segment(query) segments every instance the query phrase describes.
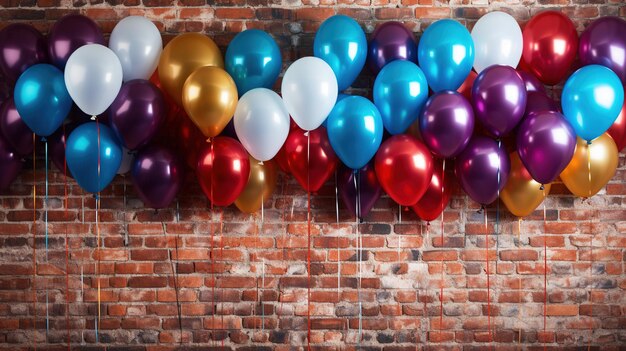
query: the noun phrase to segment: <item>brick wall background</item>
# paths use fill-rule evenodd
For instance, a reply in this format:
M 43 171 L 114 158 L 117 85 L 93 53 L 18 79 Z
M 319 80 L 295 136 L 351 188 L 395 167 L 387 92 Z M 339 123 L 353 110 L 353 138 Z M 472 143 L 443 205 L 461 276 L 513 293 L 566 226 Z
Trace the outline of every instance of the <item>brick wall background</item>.
M 145 208 L 133 193 L 130 181 L 119 176 L 102 196 L 99 229 L 104 247 L 96 248 L 95 201 L 69 179 L 67 212 L 64 205 L 65 177 L 55 170 L 50 173 L 49 228 L 49 253 L 45 251 L 43 215 L 44 170 L 40 158 L 34 175 L 29 160 L 21 176 L 0 199 L 0 349 L 65 349 L 68 319 L 73 347 L 86 350 L 179 350 L 215 348 L 221 350 L 295 350 L 307 345 L 307 250 L 306 195 L 292 178 L 282 176 L 274 196 L 265 203 L 265 217 L 244 215 L 233 207 L 211 210 L 191 173 L 176 205 L 156 212 Z M 562 184 L 555 185 L 546 203 L 546 223 L 541 208 L 520 223 L 496 203 L 488 209 L 489 231 L 493 235 L 497 211 L 500 223 L 498 234 L 487 237 L 479 207 L 457 189 L 445 214 L 443 243 L 439 220 L 425 225 L 404 209 L 399 219 L 397 206 L 385 196 L 358 229 L 363 241 L 362 262 L 357 262 L 357 225 L 340 203 L 340 222 L 335 219 L 335 189 L 332 179 L 312 200 L 313 214 L 311 250 L 311 344 L 318 350 L 357 350 L 359 300 L 362 304 L 363 350 L 478 350 L 493 345 L 499 350 L 581 349 L 625 350 L 626 338 L 626 159 L 622 153 L 619 170 L 606 188 L 588 201 L 572 197 Z M 14 21 L 31 23 L 45 33 L 60 16 L 76 11 L 95 19 L 108 34 L 118 20 L 128 15 L 143 15 L 155 21 L 166 39 L 184 31 L 206 32 L 224 48 L 235 33 L 247 28 L 261 28 L 275 36 L 286 62 L 312 53 L 313 33 L 324 19 L 338 12 L 356 18 L 369 34 L 378 23 L 400 19 L 418 35 L 437 18 L 456 18 L 470 27 L 484 13 L 497 9 L 512 13 L 522 24 L 538 11 L 558 7 L 575 21 L 580 32 L 594 17 L 612 15 L 626 17 L 626 4 L 621 0 L 525 0 L 521 1 L 449 0 L 0 0 L 0 27 Z M 96 268 L 100 260 L 101 322 L 96 345 L 97 293 Z M 544 240 L 547 245 L 547 318 L 544 332 Z M 374 79 L 366 73 L 356 84 L 355 92 L 366 94 Z M 490 294 L 488 303 L 485 247 L 489 247 Z M 175 285 L 179 288 L 182 329 L 180 334 Z M 490 312 L 495 342 L 489 343 L 488 316 Z M 443 283 L 443 316 L 440 320 L 440 287 Z M 362 290 L 357 290 L 359 265 L 362 270 Z M 66 268 L 66 234 L 71 258 Z M 69 292 L 66 286 L 66 270 L 69 274 Z M 33 253 L 38 264 L 34 273 Z M 37 197 L 33 200 L 33 179 Z

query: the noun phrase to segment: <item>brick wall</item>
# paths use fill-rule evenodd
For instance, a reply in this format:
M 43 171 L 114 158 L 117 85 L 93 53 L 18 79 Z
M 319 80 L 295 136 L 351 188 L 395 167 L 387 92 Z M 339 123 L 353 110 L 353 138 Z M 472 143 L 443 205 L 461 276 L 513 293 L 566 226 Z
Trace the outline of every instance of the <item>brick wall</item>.
M 49 250 L 45 250 L 43 215 L 44 172 L 39 159 L 36 174 L 26 169 L 7 194 L 0 196 L 0 349 L 14 350 L 31 348 L 64 350 L 69 319 L 72 346 L 78 349 L 141 350 L 207 349 L 234 350 L 268 349 L 291 350 L 307 344 L 307 230 L 306 195 L 292 179 L 283 176 L 273 198 L 267 201 L 264 221 L 231 208 L 211 210 L 191 174 L 179 198 L 178 206 L 156 212 L 145 208 L 133 193 L 129 180 L 118 177 L 102 196 L 99 229 L 104 247 L 96 248 L 95 199 L 85 195 L 73 181 L 68 181 L 68 210 L 64 210 L 64 176 L 54 170 L 50 175 L 48 212 Z M 495 344 L 499 350 L 586 349 L 623 350 L 626 344 L 626 160 L 622 153 L 618 173 L 601 193 L 586 201 L 570 196 L 562 184 L 556 184 L 546 203 L 546 223 L 541 209 L 519 223 L 501 205 L 488 208 L 488 232 L 476 205 L 457 189 L 445 214 L 443 243 L 440 222 L 422 223 L 406 210 L 399 219 L 397 206 L 385 196 L 358 229 L 363 241 L 362 262 L 357 254 L 357 225 L 341 205 L 339 223 L 335 218 L 335 190 L 332 180 L 312 199 L 311 276 L 311 344 L 318 350 L 357 349 L 359 300 L 362 305 L 363 350 L 479 350 Z M 242 28 L 262 28 L 275 36 L 287 61 L 312 52 L 313 33 L 322 20 L 340 12 L 356 18 L 369 33 L 382 21 L 402 20 L 419 35 L 428 24 L 439 18 L 453 17 L 471 26 L 482 14 L 495 9 L 507 11 L 523 22 L 542 9 L 559 7 L 577 23 L 579 31 L 597 16 L 616 15 L 626 17 L 626 5 L 620 0 L 431 1 L 427 0 L 227 0 L 197 0 L 0 0 L 0 22 L 4 25 L 12 21 L 28 22 L 45 32 L 60 16 L 77 11 L 97 20 L 107 34 L 124 15 L 143 15 L 155 21 L 167 38 L 184 31 L 205 31 L 223 47 Z M 547 317 L 544 323 L 544 241 L 547 246 Z M 366 94 L 373 77 L 366 75 L 356 83 L 357 91 Z M 98 276 L 101 290 L 101 321 L 96 339 Z M 489 250 L 490 289 L 487 293 L 486 246 Z M 488 322 L 494 329 L 494 343 L 489 343 Z M 177 289 L 181 310 L 182 329 L 177 315 Z M 500 224 L 497 235 L 493 235 L 497 211 Z M 443 317 L 438 298 L 443 285 Z M 362 272 L 361 290 L 357 290 L 359 268 Z M 70 258 L 66 267 L 66 234 Z M 33 178 L 37 196 L 33 203 Z M 38 267 L 33 270 L 33 253 Z M 46 312 L 50 322 L 46 333 Z

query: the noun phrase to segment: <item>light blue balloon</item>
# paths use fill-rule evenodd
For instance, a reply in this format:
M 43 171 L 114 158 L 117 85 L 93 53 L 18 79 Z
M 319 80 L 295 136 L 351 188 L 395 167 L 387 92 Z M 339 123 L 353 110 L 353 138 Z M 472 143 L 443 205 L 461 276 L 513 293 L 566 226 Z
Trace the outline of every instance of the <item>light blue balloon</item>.
M 54 66 L 49 64 L 37 64 L 29 68 L 21 74 L 16 84 L 14 92 L 14 97 L 16 108 L 22 119 L 35 134 L 42 136 L 48 136 L 54 133 L 61 125 L 63 121 L 69 113 L 73 103 L 65 85 L 63 72 Z
M 352 169 L 359 169 L 365 166 L 373 157 L 381 144 L 383 133 L 383 126 L 381 117 L 379 111 L 373 103 L 364 97 L 358 96 L 349 96 L 337 102 L 335 106 L 328 117 L 327 130 L 330 143 L 335 152 L 345 165 Z
M 347 89 L 355 80 L 363 68 L 366 61 L 368 47 L 366 37 L 360 25 L 353 19 L 344 15 L 336 15 L 325 20 L 319 28 L 315 36 L 314 43 L 314 56 L 320 58 L 330 65 L 336 77 L 338 82 L 339 92 Z
M 241 96 L 252 89 L 261 87 L 271 89 L 279 76 L 282 66 L 282 57 L 278 46 L 274 39 L 264 31 L 255 29 L 250 29 L 237 34 L 227 47 L 225 58 L 225 69 L 231 76 L 236 84 L 239 96 Z
M 380 112 L 383 124 L 386 130 L 393 135 L 404 133 L 409 127 L 418 117 L 428 97 L 428 87 L 426 77 L 420 68 L 415 64 L 409 61 L 399 60 L 391 62 L 384 66 L 377 76 L 374 84 L 373 93 L 373 97 L 374 103 Z
M 570 76 L 563 89 L 561 100 L 563 113 L 566 119 L 572 126 L 579 137 L 585 140 L 590 141 L 602 135 L 616 121 L 624 102 L 624 89 L 618 76 L 609 68 L 599 65 L 589 65 L 579 69 Z
M 117 140 L 112 130 L 100 122 L 98 126 L 95 122 L 88 122 L 78 127 L 69 135 L 66 146 L 66 156 L 67 164 L 71 173 L 81 187 L 88 192 L 95 193 L 99 192 L 105 188 L 114 178 L 120 166 L 122 159 L 122 149 Z M 98 148 L 99 150 L 100 171 L 98 174 Z
M 459 88 L 469 74 L 473 66 L 474 60 L 474 44 L 469 31 L 461 24 L 455 20 L 447 19 L 442 19 L 431 24 L 424 32 L 419 43 L 418 50 L 418 61 L 424 72 L 430 87 L 434 92 L 446 90 L 455 90 Z

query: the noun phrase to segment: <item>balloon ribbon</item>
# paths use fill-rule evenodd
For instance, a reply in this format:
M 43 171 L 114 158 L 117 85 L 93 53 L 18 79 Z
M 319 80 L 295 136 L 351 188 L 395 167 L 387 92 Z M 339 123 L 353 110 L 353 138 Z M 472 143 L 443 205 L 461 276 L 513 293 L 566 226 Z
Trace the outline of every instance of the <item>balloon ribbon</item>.
M 544 314 L 543 323 L 543 330 L 545 336 L 547 325 L 547 235 L 546 229 L 547 225 L 546 212 L 545 196 L 546 196 L 545 192 L 545 188 L 542 184 L 543 198 L 544 196 L 543 207 L 543 220 L 544 242 L 544 295 L 543 310 Z M 544 342 L 544 351 L 547 349 L 547 345 Z
M 69 317 L 69 300 L 70 296 L 69 291 L 69 249 L 68 226 L 69 217 L 68 216 L 68 208 L 69 204 L 68 197 L 68 189 L 67 166 L 67 162 L 64 155 L 64 198 L 65 204 L 64 208 L 65 228 L 65 248 L 66 282 L 65 300 L 66 304 L 65 309 L 66 319 L 67 341 L 68 351 L 72 350 L 71 349 L 71 329 Z M 63 148 L 65 151 L 66 145 L 65 124 L 63 124 L 62 129 L 64 138 L 63 139 Z
M 170 267 L 172 272 L 175 296 L 175 300 L 177 308 L 177 314 L 179 326 L 180 336 L 179 344 L 183 344 L 182 333 L 183 335 L 182 326 L 182 313 L 179 295 L 178 278 L 177 268 L 178 262 L 178 242 L 181 236 L 177 235 L 175 239 L 175 251 L 176 263 L 170 250 L 169 255 L 169 259 Z M 164 222 L 162 222 L 162 228 L 164 237 L 167 238 L 166 226 Z
M 446 161 L 444 158 L 442 163 L 441 184 L 441 190 L 442 194 L 441 207 L 441 237 L 440 235 L 441 243 L 441 247 L 443 251 L 444 245 L 444 215 L 445 203 L 444 199 L 445 183 L 445 173 Z M 439 328 L 441 332 L 443 329 L 443 313 L 444 315 L 443 305 L 444 291 L 445 279 L 444 258 L 441 254 L 441 260 L 440 264 L 441 272 L 440 295 L 440 323 Z
M 340 296 L 341 286 L 341 272 L 340 241 L 338 236 L 337 238 L 337 299 L 339 300 Z M 338 181 L 337 170 L 334 174 L 335 180 L 335 199 L 336 219 L 336 223 L 339 223 L 339 212 L 338 189 Z
M 100 259 L 101 261 L 100 252 L 100 235 L 99 220 L 100 196 L 99 191 L 95 196 L 96 207 L 95 212 L 95 222 L 97 237 L 97 249 L 97 263 L 96 267 L 97 291 L 97 322 L 95 327 L 96 335 L 96 343 L 100 342 L 99 341 L 98 332 L 101 320 L 101 292 L 100 269 Z M 96 122 L 97 130 L 97 174 L 98 190 L 100 187 L 100 180 L 101 164 L 100 149 L 101 145 L 100 132 L 99 121 L 94 117 Z
M 487 209 L 483 206 L 484 220 L 484 224 L 486 237 L 485 241 L 486 265 L 487 287 L 487 318 L 489 341 L 490 344 L 489 349 L 491 349 L 492 338 L 491 317 L 491 312 L 490 289 L 490 269 L 489 264 L 490 266 L 489 257 L 489 238 L 490 240 L 488 225 L 488 218 Z
M 360 232 L 359 227 L 361 216 L 360 182 L 360 178 L 359 171 L 355 169 L 354 173 L 355 197 L 356 202 L 355 207 L 355 214 L 357 245 L 358 272 L 357 289 L 357 294 L 359 307 L 358 336 L 357 345 L 361 346 L 360 345 L 362 337 L 362 301 L 361 297 L 362 277 L 362 264 L 363 256 L 362 237 Z
M 45 183 L 44 210 L 45 241 L 46 259 L 47 264 L 49 259 L 48 230 L 48 206 L 49 186 L 48 163 L 48 146 L 47 139 L 43 136 L 42 141 L 44 142 L 45 158 Z M 46 340 L 48 340 L 50 328 L 49 309 L 49 293 L 48 284 L 46 281 Z
M 37 318 L 37 298 L 36 281 L 37 271 L 36 248 L 36 230 L 37 232 L 36 223 L 37 218 L 36 207 L 36 150 L 36 137 L 35 133 L 32 134 L 33 142 L 33 211 L 33 222 L 32 226 L 33 236 L 33 279 L 32 283 L 33 299 L 33 342 L 34 350 L 37 351 L 37 324 L 36 326 Z
M 589 277 L 590 289 L 589 293 L 590 311 L 590 316 L 591 322 L 589 326 L 590 330 L 590 336 L 588 344 L 588 351 L 590 351 L 594 332 L 593 321 L 593 301 L 592 297 L 593 291 L 593 237 L 594 237 L 592 224 L 592 216 L 589 217 L 590 238 L 589 242 L 590 246 L 590 264 Z M 590 140 L 587 144 L 587 156 L 588 176 L 589 188 L 588 197 L 592 197 L 591 190 L 592 179 L 591 168 L 591 150 L 590 146 L 591 142 Z
M 310 351 L 311 347 L 310 345 L 311 335 L 311 202 L 310 179 L 310 131 L 306 132 L 307 138 L 307 230 L 308 238 L 307 261 L 307 276 L 308 280 L 307 289 L 307 350 Z

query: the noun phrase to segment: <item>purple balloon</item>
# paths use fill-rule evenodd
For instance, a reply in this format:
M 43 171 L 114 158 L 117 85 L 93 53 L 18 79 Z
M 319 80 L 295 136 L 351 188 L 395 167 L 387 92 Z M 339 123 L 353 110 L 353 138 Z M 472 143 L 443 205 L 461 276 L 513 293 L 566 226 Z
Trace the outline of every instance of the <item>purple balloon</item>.
M 184 178 L 183 173 L 184 165 L 179 159 L 175 153 L 165 147 L 156 145 L 151 145 L 141 150 L 137 155 L 131 170 L 131 176 L 133 184 L 141 200 L 147 205 L 156 209 L 167 207 L 173 200 L 181 188 Z
M 408 60 L 413 62 L 417 62 L 417 43 L 413 34 L 401 22 L 391 21 L 382 24 L 376 28 L 371 37 L 368 47 L 368 51 L 367 64 L 371 71 L 376 74 L 381 70 L 384 65 L 394 60 Z
M 18 23 L 9 25 L 0 31 L 0 69 L 6 78 L 12 82 L 16 82 L 21 73 L 31 66 L 40 63 L 44 63 L 48 61 L 47 45 L 44 37 L 41 33 L 31 26 L 25 24 Z
M 546 93 L 545 87 L 533 74 L 520 70 L 517 71 L 517 72 L 523 80 L 526 88 L 527 92 L 537 92 Z
M 540 112 L 549 111 L 561 112 L 558 104 L 551 98 L 544 93 L 538 92 L 529 92 L 527 95 L 526 109 L 525 110 L 524 119 L 528 118 L 529 115 Z
M 95 22 L 89 18 L 85 16 L 77 14 L 71 14 L 63 17 L 57 21 L 51 29 L 49 34 L 48 45 L 49 53 L 52 63 L 63 71 L 67 61 L 73 52 L 80 47 L 89 44 L 98 44 L 105 45 L 104 38 L 102 32 Z M 135 34 L 140 36 L 140 33 Z
M 598 64 L 606 66 L 615 72 L 621 80 L 622 84 L 626 85 L 626 21 L 617 17 L 610 16 L 599 18 L 589 25 L 581 35 L 579 45 L 579 57 L 583 65 Z
M 15 106 L 13 98 L 9 98 L 8 100 L 4 101 L 0 107 L 0 132 L 5 139 L 10 145 L 19 155 L 24 156 L 31 154 L 34 148 L 33 141 L 33 133 L 29 127 L 24 123 Z
M 527 95 L 525 83 L 516 70 L 509 66 L 497 65 L 493 65 L 482 71 L 475 80 L 472 90 L 472 98 L 476 117 L 482 124 L 488 132 L 497 138 L 501 138 L 514 129 L 524 115 Z
M 358 183 L 360 191 L 360 217 L 361 219 L 368 214 L 382 194 L 383 192 L 376 176 L 373 163 L 371 162 L 359 170 L 358 169 L 359 179 Z M 356 171 L 342 164 L 338 171 L 337 184 L 339 193 L 346 207 L 353 215 L 357 216 L 356 206 L 357 198 L 357 193 L 355 187 L 355 179 Z
M 167 113 L 163 96 L 160 90 L 149 81 L 137 79 L 124 83 L 119 93 L 109 109 L 110 125 L 118 137 L 124 147 L 131 150 L 135 150 L 147 144 L 157 132 L 160 126 L 164 121 Z
M 573 129 L 565 119 L 563 115 L 558 112 L 552 111 L 544 111 L 542 112 L 534 113 L 524 120 L 520 126 L 517 137 L 517 148 L 521 161 L 534 179 L 541 184 L 548 184 L 555 180 L 558 175 L 563 171 L 573 157 L 576 145 L 576 135 Z
M 475 201 L 483 205 L 489 204 L 497 199 L 499 193 L 504 187 L 508 179 L 510 168 L 510 161 L 504 147 L 499 147 L 497 142 L 489 138 L 480 136 L 474 136 L 469 143 L 463 152 L 457 157 L 455 165 L 455 173 L 464 191 Z
M 11 148 L 8 142 L 2 137 L 0 137 L 0 169 L 2 170 L 0 173 L 0 191 L 6 190 L 10 185 L 17 177 L 22 168 L 23 163 L 18 155 Z
M 435 94 L 429 98 L 424 107 L 419 122 L 419 128 L 423 140 L 432 152 L 437 156 L 443 158 L 449 158 L 457 156 L 468 145 L 474 129 L 474 115 L 471 104 L 466 100 L 464 96 L 456 92 L 448 91 L 444 91 Z
M 52 162 L 60 172 L 67 175 L 68 177 L 73 178 L 69 167 L 66 167 L 65 154 L 66 156 L 65 147 L 67 138 L 75 128 L 81 124 L 79 123 L 68 123 L 56 130 L 57 131 L 47 138 L 49 155 Z

